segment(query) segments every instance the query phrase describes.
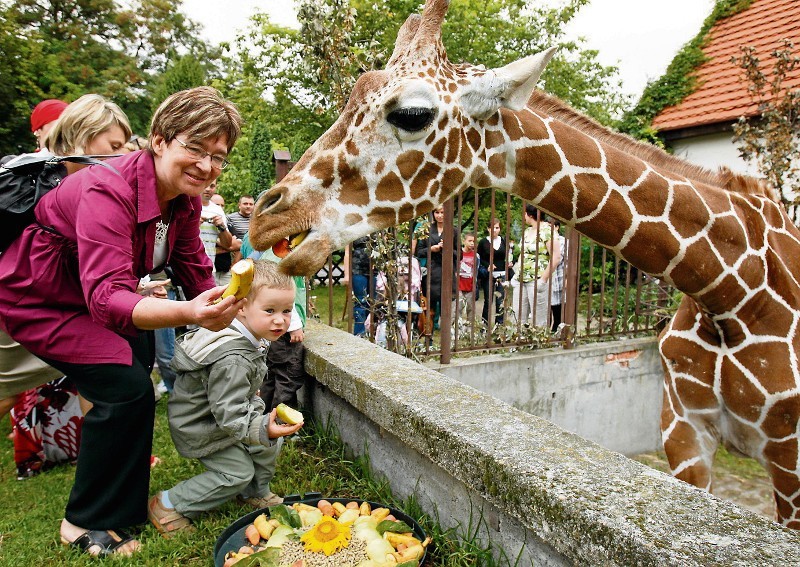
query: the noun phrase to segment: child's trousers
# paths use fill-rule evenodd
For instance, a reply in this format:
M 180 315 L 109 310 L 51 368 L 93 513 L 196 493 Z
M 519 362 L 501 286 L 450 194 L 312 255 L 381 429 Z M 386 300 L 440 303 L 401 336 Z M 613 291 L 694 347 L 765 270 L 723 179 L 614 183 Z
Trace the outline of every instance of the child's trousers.
M 244 498 L 269 496 L 270 490 L 269 485 L 275 473 L 276 464 L 283 438 L 279 438 L 273 447 L 249 446 L 239 443 L 207 456 L 199 459 L 206 469 L 203 473 L 181 482 L 169 490 L 169 499 L 178 512 L 190 518 L 215 508 L 233 499 L 239 494 Z

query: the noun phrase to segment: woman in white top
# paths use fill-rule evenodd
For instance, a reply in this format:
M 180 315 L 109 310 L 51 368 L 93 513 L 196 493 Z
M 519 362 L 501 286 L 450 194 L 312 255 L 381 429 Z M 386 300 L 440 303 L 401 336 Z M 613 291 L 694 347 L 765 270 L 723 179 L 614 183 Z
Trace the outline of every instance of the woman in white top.
M 561 246 L 551 224 L 544 220 L 544 216 L 534 206 L 527 204 L 523 214 L 524 221 L 529 226 L 525 230 L 520 244 L 521 253 L 514 267 L 515 274 L 511 281 L 513 292 L 513 300 L 511 308 L 518 316 L 518 321 L 535 326 L 546 327 L 548 323 L 550 288 L 550 280 L 554 269 L 561 261 Z

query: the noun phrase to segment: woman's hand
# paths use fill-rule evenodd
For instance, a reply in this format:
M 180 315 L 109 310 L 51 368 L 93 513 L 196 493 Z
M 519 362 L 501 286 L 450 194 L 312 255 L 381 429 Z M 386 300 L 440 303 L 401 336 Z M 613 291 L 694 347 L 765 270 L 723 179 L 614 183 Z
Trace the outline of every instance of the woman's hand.
M 238 301 L 232 296 L 227 297 L 218 303 L 213 302 L 221 296 L 225 290 L 227 286 L 218 286 L 200 294 L 189 302 L 188 304 L 194 323 L 210 330 L 217 331 L 224 329 L 229 325 L 240 309 L 242 300 Z

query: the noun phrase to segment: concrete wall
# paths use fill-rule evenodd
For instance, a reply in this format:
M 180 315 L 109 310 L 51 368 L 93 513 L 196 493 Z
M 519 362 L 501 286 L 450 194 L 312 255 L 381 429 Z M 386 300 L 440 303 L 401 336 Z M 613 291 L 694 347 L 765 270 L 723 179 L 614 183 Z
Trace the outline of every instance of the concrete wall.
M 558 348 L 524 353 L 500 354 L 455 360 L 449 365 L 431 364 L 427 366 L 529 413 L 549 420 L 561 427 L 612 450 L 631 455 L 658 450 L 662 447 L 659 425 L 662 396 L 663 373 L 655 337 L 586 345 L 568 350 Z
M 311 323 L 307 337 L 306 369 L 315 379 L 305 393 L 315 418 L 334 423 L 353 454 L 368 454 L 374 470 L 386 477 L 395 495 L 401 498 L 414 494 L 424 509 L 446 527 L 460 526 L 463 532 L 479 523 L 477 533 L 512 560 L 520 558 L 518 565 L 556 566 L 576 564 L 607 565 L 753 565 L 800 564 L 800 534 L 608 450 L 457 381 L 341 331 Z

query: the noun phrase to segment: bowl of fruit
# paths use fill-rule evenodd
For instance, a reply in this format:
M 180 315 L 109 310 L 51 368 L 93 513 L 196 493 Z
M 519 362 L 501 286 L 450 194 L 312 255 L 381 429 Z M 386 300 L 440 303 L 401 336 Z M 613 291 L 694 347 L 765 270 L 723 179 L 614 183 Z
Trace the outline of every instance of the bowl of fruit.
M 319 493 L 287 496 L 283 504 L 251 512 L 234 522 L 219 536 L 214 549 L 215 567 L 247 566 L 274 567 L 339 567 L 345 565 L 356 567 L 417 567 L 423 564 L 430 539 L 415 520 L 400 510 L 369 501 L 345 498 L 322 498 Z

